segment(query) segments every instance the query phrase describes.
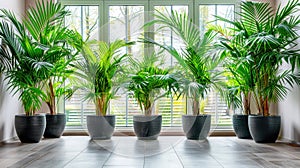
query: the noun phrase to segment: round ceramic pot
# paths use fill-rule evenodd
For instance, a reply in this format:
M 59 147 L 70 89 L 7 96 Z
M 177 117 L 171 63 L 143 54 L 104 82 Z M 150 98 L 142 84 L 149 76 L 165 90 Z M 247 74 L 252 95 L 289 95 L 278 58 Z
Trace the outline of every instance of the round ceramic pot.
M 281 123 L 281 117 L 279 116 L 254 116 L 250 115 L 249 118 L 249 127 L 250 133 L 255 142 L 260 143 L 275 143 L 275 142 L 277 139 L 280 131 Z
M 199 115 L 195 116 L 191 115 L 184 115 L 183 114 L 182 119 L 183 130 L 187 138 L 187 139 L 194 140 L 201 140 L 206 139 L 210 130 L 211 120 L 211 115 Z
M 46 122 L 45 115 L 36 115 L 32 116 L 20 115 L 16 115 L 15 118 L 15 130 L 16 128 L 17 135 L 22 143 L 38 143 L 41 139 L 45 130 Z
M 87 126 L 90 137 L 95 140 L 102 140 L 109 139 L 112 137 L 115 127 L 115 115 L 98 116 L 96 115 L 88 115 L 87 118 Z
M 133 116 L 134 131 L 136 135 L 139 140 L 156 140 L 160 134 L 162 122 L 162 116 L 160 115 L 147 116 L 141 115 L 135 115 L 137 116 Z

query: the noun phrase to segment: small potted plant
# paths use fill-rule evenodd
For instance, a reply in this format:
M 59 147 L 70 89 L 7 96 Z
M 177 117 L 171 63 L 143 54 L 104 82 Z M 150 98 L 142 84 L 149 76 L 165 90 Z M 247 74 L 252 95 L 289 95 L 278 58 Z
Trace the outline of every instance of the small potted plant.
M 150 39 L 146 39 L 145 42 L 157 45 L 169 52 L 177 61 L 182 70 L 183 75 L 181 93 L 185 95 L 191 102 L 191 107 L 192 115 L 183 115 L 182 117 L 183 129 L 188 139 L 198 140 L 201 139 L 206 139 L 210 130 L 211 116 L 206 114 L 200 114 L 200 102 L 205 100 L 207 93 L 213 88 L 218 88 L 218 83 L 220 74 L 216 69 L 219 64 L 221 59 L 219 57 L 215 57 L 211 51 L 214 37 L 216 33 L 209 31 L 201 33 L 199 29 L 193 23 L 188 17 L 187 14 L 180 14 L 174 11 L 173 12 L 165 14 L 158 11 L 154 20 L 146 24 L 145 26 L 150 26 L 154 24 L 159 24 L 161 28 L 165 27 L 169 28 L 184 42 L 184 46 L 179 49 L 177 49 L 172 46 L 168 46 L 164 44 L 160 44 Z
M 278 9 L 273 9 L 269 3 L 245 1 L 241 3 L 241 7 L 240 20 L 234 22 L 230 21 L 225 18 L 218 18 L 233 25 L 237 35 L 238 33 L 246 42 L 245 51 L 247 51 L 246 58 L 253 67 L 251 80 L 253 80 L 255 85 L 252 94 L 259 115 L 251 115 L 249 118 L 249 126 L 250 132 L 255 142 L 275 142 L 279 134 L 281 122 L 281 117 L 271 112 L 270 111 L 270 103 L 275 103 L 279 100 L 283 100 L 289 90 L 287 85 L 293 86 L 295 84 L 300 84 L 299 75 L 294 73 L 294 70 L 299 54 L 295 44 L 300 35 L 297 32 L 297 27 L 300 21 L 300 18 L 292 15 L 299 9 L 299 0 L 293 0 L 288 2 L 286 6 L 282 7 L 279 5 Z M 286 68 L 282 69 L 280 68 L 284 60 L 291 64 L 292 69 Z
M 150 56 L 144 56 L 142 61 L 132 58 L 129 59 L 130 64 L 132 69 L 130 69 L 130 78 L 129 82 L 125 86 L 128 91 L 132 93 L 132 97 L 136 99 L 144 115 L 137 115 L 133 116 L 134 131 L 136 135 L 139 140 L 156 140 L 160 134 L 162 121 L 162 116 L 155 113 L 155 101 L 160 98 L 164 96 L 168 95 L 172 93 L 172 91 L 176 92 L 178 88 L 178 84 L 174 74 L 171 74 L 169 70 L 160 68 L 159 65 L 156 64 L 158 60 L 158 57 L 155 53 Z
M 122 67 L 122 63 L 123 59 L 128 55 L 126 54 L 122 54 L 121 49 L 129 45 L 132 45 L 132 43 L 127 43 L 123 40 L 117 40 L 108 44 L 108 43 L 101 41 L 93 41 L 85 42 L 82 48 L 81 57 L 77 59 L 74 65 L 75 70 L 74 74 L 77 78 L 74 78 L 72 82 L 74 86 L 85 94 L 84 100 L 86 100 L 94 102 L 96 111 L 96 115 L 87 115 L 87 126 L 89 134 L 92 139 L 110 139 L 114 131 L 115 125 L 115 115 L 107 115 L 110 100 L 112 99 L 119 88 L 121 81 L 123 81 L 119 79 L 124 78 Z
M 226 69 L 229 74 L 225 75 L 227 78 L 227 87 L 225 87 L 222 94 L 224 97 L 230 110 L 235 111 L 232 117 L 233 127 L 235 132 L 238 138 L 243 139 L 252 139 L 249 129 L 248 124 L 248 116 L 251 115 L 251 104 L 252 92 L 254 88 L 254 84 L 252 80 L 251 81 L 252 69 L 251 71 L 252 65 L 247 62 L 238 63 L 235 58 L 231 58 L 232 55 L 227 58 L 228 59 L 224 65 L 224 69 Z M 243 113 L 237 113 L 237 110 L 241 110 Z

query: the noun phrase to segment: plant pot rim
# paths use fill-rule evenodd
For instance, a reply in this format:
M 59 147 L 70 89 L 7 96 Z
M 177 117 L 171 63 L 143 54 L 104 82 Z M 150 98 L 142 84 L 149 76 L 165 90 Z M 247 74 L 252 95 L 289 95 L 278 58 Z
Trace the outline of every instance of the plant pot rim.
M 117 115 L 107 115 L 103 116 L 97 115 L 87 115 L 87 117 L 115 117 Z
M 192 115 L 188 114 L 190 115 L 183 115 L 181 116 L 188 117 L 198 117 L 211 116 L 210 114 L 202 114 L 196 115 Z
M 34 117 L 45 116 L 45 114 L 37 114 L 28 116 L 25 114 L 17 114 L 14 116 L 19 117 Z
M 249 117 L 254 118 L 278 118 L 282 116 L 279 115 L 265 116 L 261 115 L 249 115 Z
M 247 114 L 233 114 L 234 117 L 234 115 L 239 116 L 251 116 Z
M 145 116 L 147 115 L 133 115 L 133 117 L 154 117 L 163 116 L 161 115 L 153 115 L 147 116 L 149 115 Z
M 49 116 L 56 116 L 67 115 L 65 113 L 61 113 L 53 114 L 47 113 L 44 115 Z

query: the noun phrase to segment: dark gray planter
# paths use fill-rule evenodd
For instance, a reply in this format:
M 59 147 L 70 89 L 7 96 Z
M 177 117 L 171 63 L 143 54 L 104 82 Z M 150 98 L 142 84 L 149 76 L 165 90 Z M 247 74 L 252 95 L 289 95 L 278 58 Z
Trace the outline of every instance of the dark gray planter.
M 66 115 L 64 114 L 58 114 L 54 115 L 46 114 L 46 128 L 44 134 L 44 138 L 59 138 L 62 134 L 64 130 L 66 122 Z
M 16 115 L 15 118 L 15 127 L 17 134 L 17 135 L 22 143 L 37 143 L 40 141 L 45 130 L 46 122 L 45 115 L 36 115 L 32 116 L 20 115 Z
M 211 120 L 211 115 L 200 115 L 196 116 L 190 115 L 184 115 L 183 114 L 182 119 L 183 130 L 187 138 L 187 139 L 196 140 L 202 140 L 206 139 L 210 130 Z
M 252 139 L 249 129 L 248 122 L 248 115 L 240 115 L 236 114 L 232 116 L 233 127 L 236 135 L 237 135 L 238 138 L 243 139 Z
M 137 116 L 133 116 L 134 131 L 136 135 L 139 140 L 156 140 L 160 134 L 162 122 L 162 116 L 160 115 L 147 116 L 141 115 L 135 115 Z
M 94 115 L 88 115 L 87 118 L 87 126 L 90 137 L 95 140 L 101 140 L 110 139 L 112 136 L 114 131 L 115 125 L 115 115 L 100 116 Z
M 281 117 L 279 116 L 251 116 L 253 115 L 249 116 L 249 128 L 251 135 L 255 142 L 260 143 L 275 143 L 275 142 L 277 139 L 280 131 L 281 121 Z

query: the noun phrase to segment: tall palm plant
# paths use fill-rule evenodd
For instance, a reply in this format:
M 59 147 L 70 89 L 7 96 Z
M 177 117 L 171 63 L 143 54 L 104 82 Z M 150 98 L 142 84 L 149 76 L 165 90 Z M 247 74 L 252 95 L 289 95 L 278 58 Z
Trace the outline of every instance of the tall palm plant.
M 49 87 L 45 93 L 43 89 L 47 80 L 51 86 L 51 78 L 59 74 L 65 74 L 64 65 L 69 61 L 64 61 L 65 57 L 73 55 L 72 50 L 69 46 L 71 44 L 79 37 L 74 32 L 69 30 L 62 25 L 64 17 L 69 14 L 60 3 L 46 2 L 36 2 L 36 7 L 31 7 L 27 12 L 20 22 L 13 13 L 4 9 L 1 10 L 2 13 L 0 17 L 3 19 L 0 24 L 0 36 L 2 40 L 1 55 L 11 61 L 7 65 L 13 67 L 7 71 L 7 79 L 10 87 L 14 93 L 20 92 L 20 97 L 27 115 L 32 115 L 40 108 L 42 100 L 45 100 L 49 106 L 51 113 L 55 113 L 53 109 L 55 106 L 53 102 L 53 95 L 47 95 L 54 92 L 53 88 Z
M 169 46 L 164 44 L 160 44 L 152 40 L 146 39 L 146 42 L 154 44 L 159 46 L 167 51 L 177 60 L 179 65 L 182 67 L 185 78 L 183 81 L 183 88 L 182 93 L 188 97 L 192 99 L 193 103 L 192 107 L 193 115 L 198 115 L 200 107 L 200 99 L 204 99 L 207 92 L 213 87 L 217 88 L 219 80 L 220 73 L 216 69 L 220 62 L 220 57 L 214 57 L 210 52 L 215 34 L 213 31 L 208 31 L 202 34 L 199 30 L 188 17 L 187 14 L 180 14 L 174 11 L 166 14 L 156 11 L 155 18 L 154 20 L 146 24 L 145 26 L 150 26 L 156 24 L 160 24 L 160 29 L 165 28 L 170 28 L 184 43 L 184 47 L 180 49 L 176 49 L 172 46 Z
M 122 40 L 117 40 L 108 44 L 108 43 L 101 41 L 93 41 L 87 42 L 83 44 L 81 57 L 78 59 L 74 65 L 76 69 L 75 74 L 76 78 L 74 78 L 73 82 L 77 89 L 79 89 L 85 92 L 84 100 L 88 100 L 94 102 L 96 109 L 96 114 L 99 116 L 105 116 L 108 108 L 109 102 L 114 96 L 118 89 L 119 89 L 120 79 L 125 78 L 121 67 L 123 59 L 128 55 L 122 53 L 121 49 L 129 45 L 132 45 L 132 43 L 127 43 Z
M 252 74 L 250 78 L 254 85 L 252 91 L 258 111 L 265 116 L 269 116 L 269 106 L 270 102 L 275 102 L 285 97 L 288 90 L 287 84 L 291 86 L 294 84 L 300 84 L 299 75 L 294 73 L 294 69 L 299 61 L 300 56 L 297 48 L 295 48 L 297 44 L 296 41 L 299 37 L 297 31 L 297 27 L 300 22 L 300 18 L 292 14 L 298 10 L 299 2 L 298 0 L 293 0 L 283 7 L 279 6 L 276 10 L 270 7 L 269 3 L 242 2 L 241 7 L 240 20 L 233 21 L 220 17 L 217 18 L 233 25 L 235 33 L 244 43 L 244 52 L 240 60 L 238 60 L 238 64 L 244 64 L 245 62 L 250 65 Z M 285 59 L 288 62 L 292 65 L 292 69 L 279 69 Z M 234 50 L 234 47 L 226 46 L 236 54 L 240 54 Z
M 32 37 L 45 49 L 44 55 L 40 59 L 47 63 L 51 66 L 46 73 L 46 79 L 40 83 L 45 91 L 46 97 L 45 101 L 49 108 L 51 114 L 57 114 L 56 107 L 57 102 L 59 98 L 67 93 L 70 93 L 70 89 L 66 89 L 65 85 L 65 81 L 70 75 L 73 71 L 69 66 L 72 61 L 74 61 L 75 57 L 80 49 L 82 40 L 80 35 L 76 32 L 69 29 L 64 24 L 64 18 L 70 14 L 61 3 L 46 2 L 48 3 L 43 2 L 37 3 L 35 8 L 31 8 L 28 12 L 29 21 L 25 23 L 26 27 L 30 30 Z M 39 17 L 36 17 L 41 14 L 45 14 Z

